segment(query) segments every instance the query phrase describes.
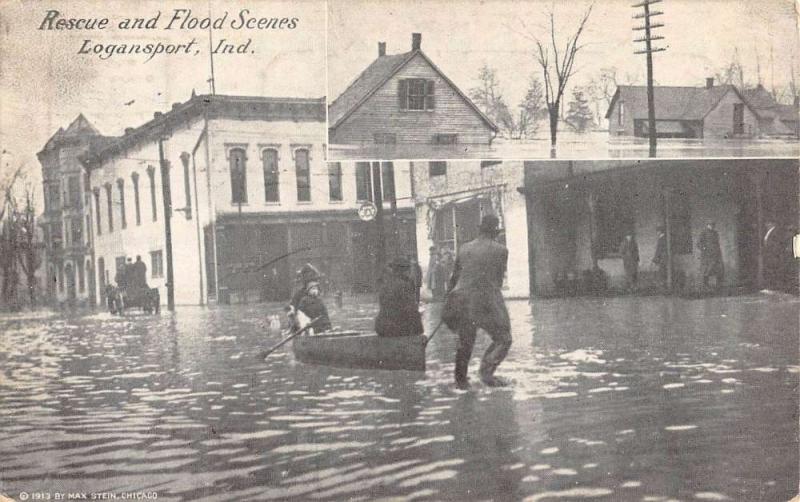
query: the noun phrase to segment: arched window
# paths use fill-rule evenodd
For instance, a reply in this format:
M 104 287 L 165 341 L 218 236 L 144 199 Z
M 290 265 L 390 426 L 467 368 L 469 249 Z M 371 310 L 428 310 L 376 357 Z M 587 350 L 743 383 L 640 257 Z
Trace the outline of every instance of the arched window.
M 99 284 L 99 296 L 102 298 L 105 293 L 106 280 L 105 273 L 105 263 L 103 257 L 98 257 L 98 263 L 97 268 Z
M 121 228 L 124 229 L 127 227 L 126 211 L 125 200 L 124 183 L 124 179 L 120 178 L 117 181 L 117 185 L 118 189 L 120 202 Z
M 146 171 L 148 176 L 150 185 L 150 189 L 152 216 L 152 221 L 157 221 L 157 212 L 156 197 L 155 174 L 155 169 L 152 165 L 147 167 Z
M 311 201 L 311 186 L 309 158 L 309 150 L 304 148 L 300 148 L 294 151 L 297 186 L 297 200 L 301 202 L 306 202 Z
M 96 187 L 93 189 L 93 193 L 95 201 L 95 214 L 97 229 L 97 235 L 101 235 L 102 233 L 101 221 L 100 198 L 100 189 Z
M 134 199 L 135 211 L 136 225 L 140 225 L 141 223 L 140 201 L 139 194 L 139 174 L 135 172 L 131 174 L 131 175 L 134 192 Z
M 231 197 L 232 203 L 236 204 L 247 203 L 246 167 L 246 151 L 242 148 L 232 148 L 229 152 L 229 159 L 231 183 Z
M 268 148 L 262 151 L 265 195 L 265 202 L 280 202 L 279 181 L 279 158 L 277 149 L 273 148 Z
M 106 192 L 107 202 L 108 226 L 109 232 L 113 232 L 114 227 L 113 224 L 113 206 L 112 191 L 112 187 L 111 183 L 105 183 L 104 187 Z

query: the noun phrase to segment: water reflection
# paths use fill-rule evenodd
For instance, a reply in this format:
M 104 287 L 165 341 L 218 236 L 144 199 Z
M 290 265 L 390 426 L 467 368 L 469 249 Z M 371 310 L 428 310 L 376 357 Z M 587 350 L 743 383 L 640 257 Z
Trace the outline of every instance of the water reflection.
M 429 347 L 427 373 L 375 372 L 308 366 L 295 362 L 290 350 L 279 351 L 264 361 L 257 354 L 281 338 L 267 329 L 269 314 L 280 306 L 258 305 L 208 309 L 184 308 L 173 314 L 119 318 L 100 313 L 67 317 L 17 317 L 0 320 L 0 459 L 0 490 L 14 497 L 20 490 L 97 491 L 157 490 L 159 500 L 379 499 L 546 500 L 564 499 L 649 500 L 687 499 L 786 500 L 795 493 L 798 481 L 798 301 L 746 297 L 696 300 L 649 298 L 553 300 L 509 303 L 515 342 L 500 372 L 514 381 L 513 388 L 458 391 L 451 383 L 455 336 L 443 329 Z M 331 315 L 350 328 L 368 328 L 376 306 L 353 300 Z M 429 332 L 438 320 L 438 305 L 429 305 L 424 313 Z M 485 349 L 489 338 L 480 336 L 476 353 Z

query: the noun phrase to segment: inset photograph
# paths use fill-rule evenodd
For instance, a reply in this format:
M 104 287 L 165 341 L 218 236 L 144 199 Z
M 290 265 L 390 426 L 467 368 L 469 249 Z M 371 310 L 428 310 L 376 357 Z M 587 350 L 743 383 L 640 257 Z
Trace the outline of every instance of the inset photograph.
M 332 0 L 328 2 L 328 129 L 329 159 L 486 159 L 695 157 L 796 157 L 800 151 L 798 124 L 797 59 L 799 42 L 793 3 L 787 0 L 772 0 L 755 5 L 728 1 L 723 12 L 711 2 L 645 0 L 639 3 L 575 1 L 567 5 L 541 1 L 431 1 L 421 2 Z

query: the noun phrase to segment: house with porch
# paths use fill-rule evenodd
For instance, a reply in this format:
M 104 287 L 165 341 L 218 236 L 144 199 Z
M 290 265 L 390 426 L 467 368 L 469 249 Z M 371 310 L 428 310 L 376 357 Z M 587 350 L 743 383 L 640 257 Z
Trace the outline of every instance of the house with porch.
M 90 201 L 87 190 L 87 181 L 79 157 L 106 145 L 115 139 L 101 134 L 84 115 L 80 114 L 65 128 L 59 128 L 37 154 L 42 170 L 44 210 L 38 220 L 44 243 L 45 296 L 49 304 L 94 304 L 96 300 L 90 219 Z
M 653 160 L 635 161 L 566 161 L 526 162 L 523 192 L 527 200 L 527 225 L 531 294 L 535 296 L 554 296 L 596 292 L 583 280 L 594 270 L 601 269 L 608 280 L 606 292 L 624 292 L 625 278 L 620 245 L 625 235 L 632 234 L 638 243 L 640 259 L 638 292 L 663 292 L 663 285 L 652 259 L 655 255 L 659 227 L 663 227 L 668 241 L 670 288 L 675 293 L 691 295 L 704 292 L 697 246 L 699 234 L 709 222 L 715 222 L 719 236 L 725 270 L 722 291 L 772 289 L 765 271 L 765 238 L 770 220 L 787 235 L 796 230 L 798 210 L 798 161 L 789 159 Z M 796 292 L 797 261 L 790 276 Z
M 328 133 L 331 159 L 364 158 L 392 159 L 397 158 L 446 158 L 455 155 L 460 157 L 472 150 L 487 150 L 499 129 L 434 63 L 422 50 L 422 34 L 414 33 L 409 51 L 398 54 L 386 54 L 386 43 L 378 43 L 378 56 L 328 107 Z
M 713 138 L 750 138 L 759 136 L 759 114 L 737 88 L 731 85 L 714 85 L 713 78 L 708 78 L 704 87 L 654 86 L 654 92 L 656 127 L 656 135 L 660 138 L 677 138 L 690 139 Z M 633 137 L 644 138 L 649 137 L 647 86 L 618 86 L 605 116 L 609 123 L 609 138 L 620 137 Z

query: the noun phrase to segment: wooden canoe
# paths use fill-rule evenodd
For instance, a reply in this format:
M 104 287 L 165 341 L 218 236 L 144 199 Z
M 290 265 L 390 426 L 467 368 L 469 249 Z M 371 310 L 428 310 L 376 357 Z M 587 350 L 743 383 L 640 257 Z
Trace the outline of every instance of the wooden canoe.
M 425 357 L 426 337 L 422 335 L 395 337 L 382 337 L 370 332 L 333 332 L 299 336 L 293 340 L 293 350 L 297 360 L 306 363 L 358 369 L 407 370 L 416 371 L 425 371 Z

